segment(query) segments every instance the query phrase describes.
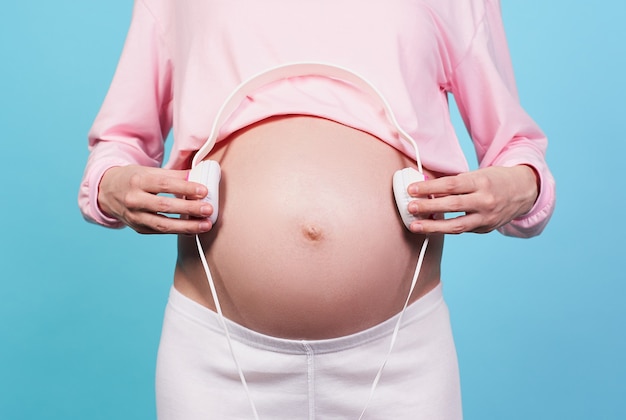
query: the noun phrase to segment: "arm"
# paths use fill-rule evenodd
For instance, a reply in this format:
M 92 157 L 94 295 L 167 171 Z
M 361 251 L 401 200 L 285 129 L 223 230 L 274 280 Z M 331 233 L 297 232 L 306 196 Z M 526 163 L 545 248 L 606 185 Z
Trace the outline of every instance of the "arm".
M 505 235 L 527 237 L 538 235 L 546 225 L 554 209 L 555 199 L 554 181 L 545 161 L 547 140 L 541 131 L 520 105 L 500 13 L 499 1 L 495 0 L 486 0 L 484 17 L 477 28 L 469 48 L 452 70 L 448 89 L 454 94 L 462 117 L 475 144 L 480 170 L 411 185 L 409 192 L 414 197 L 435 197 L 430 200 L 416 200 L 410 204 L 410 211 L 423 216 L 435 213 L 462 212 L 466 214 L 449 220 L 424 220 L 413 225 L 412 230 L 416 232 L 435 233 L 487 232 L 496 229 Z
M 205 219 L 211 210 L 199 202 L 158 195 L 166 192 L 179 197 L 202 198 L 206 193 L 206 187 L 186 181 L 186 171 L 172 171 L 158 168 L 162 163 L 164 151 L 164 142 L 171 127 L 172 77 L 171 65 L 158 23 L 142 1 L 136 0 L 132 21 L 118 67 L 104 102 L 89 134 L 89 146 L 90 154 L 79 191 L 78 204 L 86 220 L 108 227 L 119 228 L 128 225 L 142 233 L 198 233 L 210 229 L 205 220 L 165 217 L 163 213 L 177 214 Z

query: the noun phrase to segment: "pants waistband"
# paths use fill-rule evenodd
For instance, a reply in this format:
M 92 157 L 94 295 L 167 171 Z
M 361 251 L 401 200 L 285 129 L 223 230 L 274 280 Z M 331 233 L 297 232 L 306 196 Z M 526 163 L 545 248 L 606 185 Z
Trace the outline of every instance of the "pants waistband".
M 375 340 L 390 336 L 400 315 L 398 314 L 379 324 L 365 330 L 352 334 L 335 338 L 318 340 L 305 340 L 287 339 L 271 336 L 254 331 L 232 321 L 225 319 L 228 331 L 232 339 L 246 345 L 275 352 L 291 354 L 300 354 L 306 352 L 312 352 L 319 354 L 337 352 L 356 347 Z M 218 314 L 183 295 L 172 286 L 169 297 L 168 308 L 177 312 L 183 316 L 215 332 L 222 334 L 224 333 Z M 439 306 L 444 303 L 441 283 L 409 306 L 403 316 L 401 327 L 423 320 Z

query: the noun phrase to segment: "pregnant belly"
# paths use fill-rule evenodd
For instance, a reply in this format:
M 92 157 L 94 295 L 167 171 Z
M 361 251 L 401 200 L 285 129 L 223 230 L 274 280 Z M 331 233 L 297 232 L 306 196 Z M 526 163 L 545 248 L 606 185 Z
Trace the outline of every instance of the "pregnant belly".
M 222 168 L 219 219 L 212 231 L 201 238 L 225 315 L 232 320 L 257 331 L 279 337 L 316 339 L 346 335 L 372 326 L 398 313 L 407 296 L 417 257 L 423 238 L 406 231 L 397 214 L 391 188 L 393 171 L 411 165 L 410 160 L 380 140 L 365 133 L 324 119 L 300 116 L 270 118 L 237 133 L 216 148 L 208 158 L 220 161 Z M 175 285 L 180 291 L 209 308 L 214 308 L 205 274 L 202 270 L 193 238 L 180 237 Z M 438 283 L 442 238 L 433 238 L 421 275 L 415 297 L 428 291 Z

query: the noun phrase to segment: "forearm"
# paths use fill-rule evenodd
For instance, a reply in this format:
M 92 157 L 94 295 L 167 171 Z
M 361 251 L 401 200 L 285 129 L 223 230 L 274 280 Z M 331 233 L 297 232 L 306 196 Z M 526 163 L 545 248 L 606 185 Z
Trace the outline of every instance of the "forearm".
M 549 221 L 554 211 L 556 199 L 556 195 L 555 182 L 553 176 L 546 163 L 544 152 L 521 147 L 513 153 L 512 152 L 503 156 L 495 162 L 496 164 L 508 167 L 523 166 L 531 168 L 534 173 L 536 185 L 536 196 L 530 209 L 522 214 L 516 217 L 507 224 L 497 230 L 504 235 L 518 237 L 527 238 L 539 235 L 542 232 Z

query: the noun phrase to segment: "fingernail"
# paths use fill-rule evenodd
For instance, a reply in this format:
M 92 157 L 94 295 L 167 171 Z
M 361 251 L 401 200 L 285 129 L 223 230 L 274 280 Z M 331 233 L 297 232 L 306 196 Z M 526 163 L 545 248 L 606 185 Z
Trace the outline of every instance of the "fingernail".
M 417 204 L 412 202 L 413 203 L 410 203 L 408 207 L 408 211 L 411 213 L 416 213 L 418 209 L 418 208 Z
M 408 190 L 409 194 L 413 195 L 417 195 L 418 191 L 418 187 L 414 185 L 411 185 Z
M 202 206 L 200 210 L 202 215 L 211 215 L 213 210 L 211 206 Z
M 413 222 L 410 226 L 411 231 L 415 233 L 419 233 L 423 231 L 423 226 L 418 222 Z
M 211 223 L 207 221 L 202 221 L 204 222 L 200 222 L 199 229 L 202 231 L 207 231 L 211 229 Z

